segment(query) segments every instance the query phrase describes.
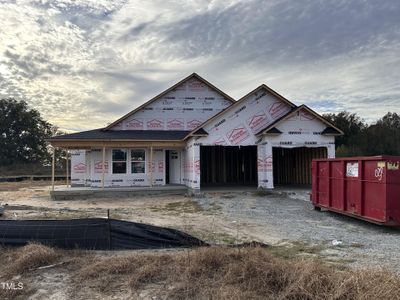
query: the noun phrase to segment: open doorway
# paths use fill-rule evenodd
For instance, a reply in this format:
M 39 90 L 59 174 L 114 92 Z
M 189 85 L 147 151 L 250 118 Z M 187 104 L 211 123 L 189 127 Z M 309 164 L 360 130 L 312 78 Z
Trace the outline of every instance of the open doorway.
M 273 175 L 274 185 L 311 185 L 311 165 L 312 159 L 321 158 L 327 158 L 327 147 L 317 147 L 313 148 L 301 147 L 291 148 L 273 147 Z
M 257 146 L 200 146 L 200 165 L 201 187 L 224 186 L 231 186 L 235 185 L 246 186 L 257 186 Z
M 165 162 L 166 167 L 165 172 L 165 176 L 166 184 L 181 184 L 181 151 L 175 150 L 165 150 Z

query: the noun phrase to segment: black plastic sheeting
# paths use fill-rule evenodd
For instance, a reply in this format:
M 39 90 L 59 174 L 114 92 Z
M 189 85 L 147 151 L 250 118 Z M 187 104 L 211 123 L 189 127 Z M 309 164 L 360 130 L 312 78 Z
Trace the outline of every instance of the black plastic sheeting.
M 198 239 L 178 230 L 154 226 L 146 224 L 110 219 L 94 218 L 90 219 L 54 220 L 0 220 L 0 245 L 15 246 L 23 246 L 30 242 L 36 242 L 50 246 L 67 249 L 72 249 L 77 248 L 82 249 L 105 250 L 144 249 L 157 249 L 187 247 L 206 246 L 207 244 Z

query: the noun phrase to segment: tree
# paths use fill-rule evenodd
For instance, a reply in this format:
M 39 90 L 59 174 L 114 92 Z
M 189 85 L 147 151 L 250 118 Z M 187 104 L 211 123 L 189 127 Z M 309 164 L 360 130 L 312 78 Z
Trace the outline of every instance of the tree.
M 368 126 L 364 122 L 358 115 L 354 113 L 350 113 L 346 111 L 343 111 L 336 114 L 327 114 L 323 116 L 337 127 L 343 131 L 344 135 L 336 137 L 335 142 L 337 150 L 337 156 L 348 156 L 361 155 L 362 150 L 361 145 L 362 134 Z
M 400 155 L 400 117 L 397 113 L 393 113 L 389 112 L 375 123 L 367 128 L 364 135 L 365 147 L 365 155 L 378 155 L 382 154 L 391 155 Z
M 18 101 L 12 98 L 0 99 L 0 166 L 7 166 L 19 163 L 35 163 L 42 162 L 48 158 L 48 146 L 45 139 L 50 137 L 54 131 L 51 124 L 42 119 L 39 112 L 34 109 L 30 109 L 25 101 Z

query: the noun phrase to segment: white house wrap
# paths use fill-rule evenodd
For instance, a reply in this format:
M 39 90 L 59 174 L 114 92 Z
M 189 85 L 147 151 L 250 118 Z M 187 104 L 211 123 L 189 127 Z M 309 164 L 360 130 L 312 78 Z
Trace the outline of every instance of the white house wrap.
M 236 101 L 204 79 L 194 73 L 131 112 L 104 128 L 54 137 L 50 141 L 54 147 L 71 149 L 71 185 L 84 185 L 93 187 L 136 186 L 148 186 L 172 184 L 183 184 L 195 192 L 207 186 L 247 185 L 262 188 L 273 188 L 275 184 L 310 184 L 310 163 L 312 158 L 335 157 L 335 136 L 343 134 L 340 130 L 305 105 L 297 106 L 265 85 L 260 86 L 242 98 Z

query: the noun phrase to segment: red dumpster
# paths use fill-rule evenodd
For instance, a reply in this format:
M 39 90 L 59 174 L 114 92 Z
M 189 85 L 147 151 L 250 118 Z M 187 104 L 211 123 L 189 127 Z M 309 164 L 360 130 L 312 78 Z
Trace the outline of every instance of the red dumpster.
M 311 200 L 316 210 L 323 208 L 362 219 L 379 224 L 394 226 L 400 226 L 400 156 L 374 156 L 372 157 L 357 157 L 330 159 L 314 159 L 312 162 L 312 189 Z

